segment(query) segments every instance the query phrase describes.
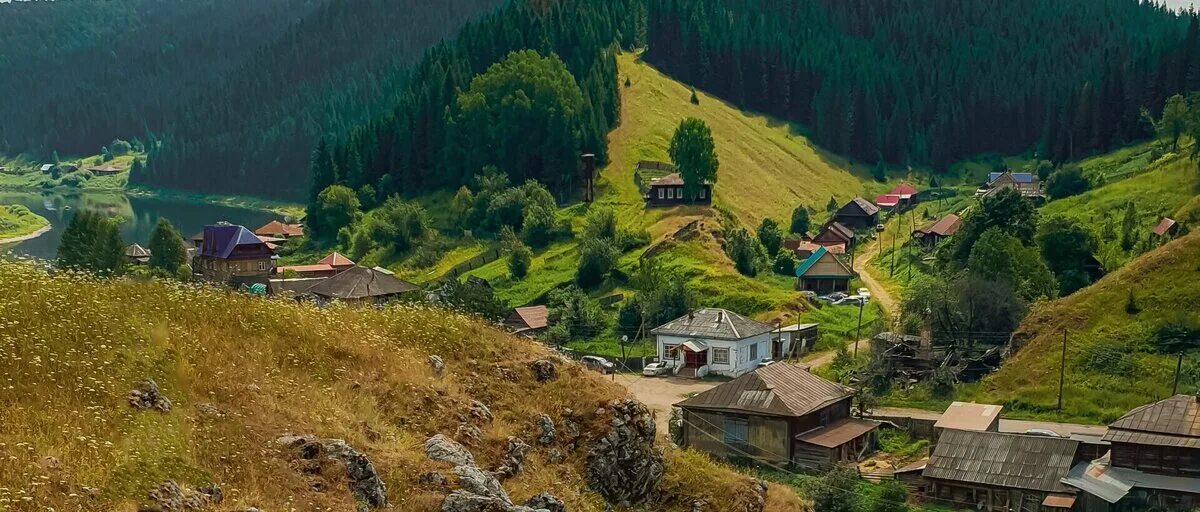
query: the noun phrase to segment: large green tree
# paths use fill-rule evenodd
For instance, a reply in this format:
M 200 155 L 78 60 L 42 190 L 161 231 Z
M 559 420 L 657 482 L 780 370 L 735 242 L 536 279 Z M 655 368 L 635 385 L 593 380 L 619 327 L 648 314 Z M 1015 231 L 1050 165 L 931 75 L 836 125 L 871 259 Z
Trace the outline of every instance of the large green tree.
M 687 118 L 682 121 L 675 131 L 669 144 L 668 152 L 673 163 L 679 172 L 684 182 L 684 194 L 689 201 L 696 201 L 704 183 L 716 184 L 719 164 L 711 131 L 704 121 L 696 118 Z
M 1015 190 L 1007 189 L 984 199 L 982 205 L 965 218 L 961 229 L 946 247 L 945 257 L 960 264 L 965 263 L 975 243 L 984 232 L 991 228 L 995 228 L 1018 239 L 1023 244 L 1028 245 L 1032 243 L 1037 227 L 1037 211 L 1032 203 Z
M 479 169 L 486 165 L 494 165 L 518 181 L 534 179 L 563 192 L 576 182 L 581 136 L 578 125 L 583 117 L 585 105 L 581 90 L 561 59 L 556 55 L 543 56 L 532 50 L 523 50 L 512 53 L 472 80 L 469 88 L 458 96 L 455 122 L 456 140 L 467 169 Z
M 1086 270 L 1086 265 L 1094 260 L 1093 256 L 1098 246 L 1098 242 L 1092 232 L 1074 219 L 1060 216 L 1054 216 L 1044 220 L 1040 226 L 1036 238 L 1042 256 L 1055 275 L 1060 285 L 1060 293 L 1065 296 L 1089 284 L 1090 278 Z
M 120 236 L 119 221 L 92 210 L 81 209 L 76 212 L 64 230 L 57 253 L 56 263 L 59 268 L 65 268 L 89 271 L 98 275 L 107 276 L 120 274 L 123 268 L 124 246 Z
M 182 238 L 180 234 L 166 218 L 159 218 L 150 236 L 148 248 L 151 253 L 149 264 L 151 268 L 161 270 L 171 275 L 175 275 L 180 267 L 187 263 L 187 251 Z
M 338 235 L 341 229 L 350 226 L 361 218 L 360 203 L 356 193 L 348 187 L 341 185 L 331 185 L 319 193 L 310 213 L 306 216 L 308 224 L 315 229 L 312 232 L 315 239 L 331 240 Z

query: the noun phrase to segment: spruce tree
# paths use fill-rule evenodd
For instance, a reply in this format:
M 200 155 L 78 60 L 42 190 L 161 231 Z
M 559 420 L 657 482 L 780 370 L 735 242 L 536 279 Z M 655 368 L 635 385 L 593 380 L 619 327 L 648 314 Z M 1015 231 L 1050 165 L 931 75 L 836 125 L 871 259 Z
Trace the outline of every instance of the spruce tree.
M 172 224 L 164 218 L 159 218 L 150 236 L 148 249 L 151 253 L 149 268 L 161 270 L 165 273 L 171 275 L 176 274 L 180 266 L 186 263 L 187 253 L 182 237 Z

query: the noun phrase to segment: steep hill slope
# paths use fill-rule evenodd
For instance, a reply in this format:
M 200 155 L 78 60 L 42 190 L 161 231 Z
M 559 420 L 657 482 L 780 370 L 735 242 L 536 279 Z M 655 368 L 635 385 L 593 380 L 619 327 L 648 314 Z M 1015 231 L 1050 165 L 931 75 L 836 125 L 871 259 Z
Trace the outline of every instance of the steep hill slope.
M 1011 413 L 1052 417 L 1084 422 L 1108 422 L 1134 407 L 1170 395 L 1176 357 L 1155 352 L 1151 336 L 1160 325 L 1177 320 L 1183 315 L 1197 315 L 1196 304 L 1200 304 L 1200 233 L 1194 233 L 1149 252 L 1092 285 L 1068 297 L 1035 306 L 1018 331 L 1017 338 L 1025 341 L 1022 348 L 995 373 L 967 392 L 969 399 L 1006 404 Z M 1055 414 L 1063 333 L 1065 328 L 1068 333 L 1066 375 L 1062 415 Z M 1195 392 L 1200 384 L 1200 362 L 1192 355 L 1186 362 L 1180 392 Z M 1131 290 L 1141 311 L 1131 315 L 1124 307 Z
M 325 309 L 249 297 L 224 291 L 158 282 L 101 281 L 68 272 L 53 276 L 25 264 L 0 262 L 0 421 L 0 509 L 12 511 L 42 510 L 131 511 L 148 500 L 148 492 L 169 478 L 190 489 L 214 483 L 223 486 L 223 511 L 255 506 L 268 510 L 352 510 L 353 502 L 342 471 L 295 456 L 275 442 L 286 433 L 343 439 L 374 463 L 395 511 L 438 510 L 450 486 L 420 480 L 421 473 L 449 469 L 424 457 L 425 438 L 440 432 L 452 437 L 463 423 L 474 422 L 481 430 L 471 448 L 481 468 L 499 466 L 510 436 L 520 436 L 533 445 L 522 471 L 502 483 L 515 501 L 547 490 L 565 500 L 569 510 L 597 511 L 605 508 L 599 495 L 587 489 L 582 472 L 588 446 L 611 427 L 605 404 L 626 394 L 621 388 L 577 366 L 558 361 L 558 379 L 539 384 L 530 371 L 530 362 L 548 355 L 535 343 L 510 337 L 465 317 L 415 307 L 380 310 Z M 692 454 L 667 449 L 661 501 L 652 505 L 657 510 L 690 510 L 694 499 L 702 499 L 718 510 L 745 510 L 750 480 Z M 127 394 L 144 379 L 153 379 L 171 403 L 169 412 L 133 409 Z M 799 510 L 805 507 L 786 489 L 771 487 L 766 510 Z M 549 415 L 560 428 L 558 440 L 547 447 L 534 443 L 540 414 Z M 581 429 L 577 449 L 570 448 L 564 418 L 571 417 Z M 486 404 L 494 420 L 472 420 L 472 400 Z M 428 361 L 432 354 L 445 358 L 445 372 L 439 376 Z M 552 447 L 565 453 L 563 462 L 553 462 Z

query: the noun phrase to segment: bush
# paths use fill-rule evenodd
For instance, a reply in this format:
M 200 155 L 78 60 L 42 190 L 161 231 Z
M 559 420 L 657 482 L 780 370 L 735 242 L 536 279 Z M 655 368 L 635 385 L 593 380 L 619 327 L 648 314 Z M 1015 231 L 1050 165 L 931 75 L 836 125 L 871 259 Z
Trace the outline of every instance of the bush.
M 507 262 L 510 276 L 516 279 L 521 279 L 526 276 L 531 264 L 532 252 L 527 246 L 522 244 L 509 251 Z
M 856 467 L 845 465 L 840 465 L 833 468 L 823 476 L 805 482 L 804 488 L 806 496 L 813 502 L 813 510 L 824 512 L 855 512 L 859 507 L 861 498 L 859 494 L 855 492 L 860 482 Z
M 751 277 L 756 276 L 765 258 L 765 250 L 757 239 L 751 236 L 745 228 L 735 228 L 726 237 L 724 249 L 727 255 L 733 262 L 738 272 Z
M 587 239 L 580 246 L 580 261 L 575 277 L 575 282 L 581 287 L 588 288 L 596 286 L 602 283 L 614 266 L 619 255 L 616 249 L 609 240 L 601 239 Z
M 773 257 L 777 254 L 782 243 L 783 235 L 779 227 L 777 222 L 769 218 L 764 218 L 759 225 L 757 232 L 758 239 L 768 255 Z
M 109 148 L 110 153 L 115 156 L 121 156 L 127 154 L 131 151 L 132 147 L 130 143 L 124 140 L 116 139 L 111 144 Z
M 1082 170 L 1077 166 L 1071 165 L 1059 169 L 1051 174 L 1046 181 L 1046 193 L 1053 199 L 1059 199 L 1083 193 L 1090 189 L 1091 185 L 1083 175 Z
M 786 250 L 784 251 L 780 251 L 777 255 L 773 267 L 775 273 L 786 276 L 794 276 L 797 263 L 791 252 Z
M 810 214 L 808 210 L 805 206 L 798 206 L 792 212 L 790 228 L 790 233 L 797 234 L 804 234 L 810 230 Z
M 558 288 L 550 292 L 547 298 L 547 305 L 550 315 L 550 322 L 562 332 L 554 333 L 556 341 L 563 342 L 573 339 L 584 339 L 594 337 L 605 328 L 605 315 L 597 302 L 589 297 L 583 290 L 576 286 L 569 286 L 564 288 Z

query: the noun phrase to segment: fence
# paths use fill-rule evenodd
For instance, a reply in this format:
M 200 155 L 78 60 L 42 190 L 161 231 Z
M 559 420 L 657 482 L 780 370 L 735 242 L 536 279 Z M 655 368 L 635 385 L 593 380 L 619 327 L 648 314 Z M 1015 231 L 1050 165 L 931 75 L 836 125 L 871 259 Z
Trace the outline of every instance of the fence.
M 441 281 L 448 279 L 455 279 L 470 271 L 497 260 L 501 257 L 501 250 L 498 248 L 492 248 L 465 261 L 456 265 L 436 280 Z

